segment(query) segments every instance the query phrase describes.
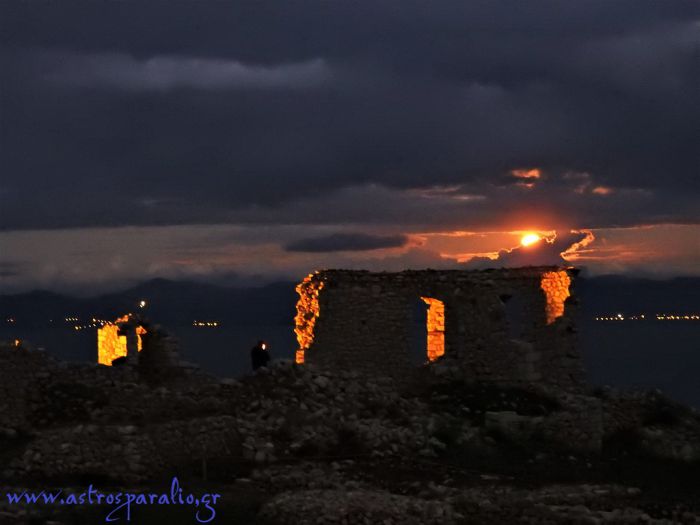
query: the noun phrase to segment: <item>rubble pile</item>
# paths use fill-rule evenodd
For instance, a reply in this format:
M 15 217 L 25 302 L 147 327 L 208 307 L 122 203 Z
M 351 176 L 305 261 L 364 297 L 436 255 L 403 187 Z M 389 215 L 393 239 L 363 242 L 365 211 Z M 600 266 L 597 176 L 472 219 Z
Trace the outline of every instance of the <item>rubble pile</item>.
M 613 485 L 583 484 L 574 486 L 554 485 L 545 488 L 524 490 L 507 486 L 490 485 L 465 489 L 432 485 L 432 495 L 394 494 L 375 488 L 361 488 L 299 490 L 282 492 L 263 506 L 259 515 L 268 523 L 277 525 L 362 523 L 381 524 L 416 524 L 433 523 L 446 525 L 468 523 L 567 524 L 634 524 L 643 523 L 661 525 L 698 523 L 700 516 L 679 506 L 660 515 L 640 508 L 640 488 Z
M 442 502 L 421 500 L 412 497 L 372 491 L 309 490 L 282 493 L 265 505 L 261 511 L 261 519 L 280 525 L 305 525 L 359 523 L 397 525 L 441 525 L 455 522 L 456 515 L 451 505 Z
M 258 522 L 270 525 L 317 523 L 371 524 L 412 523 L 700 523 L 700 492 L 682 504 L 655 502 L 646 484 L 666 484 L 648 477 L 644 469 L 635 481 L 615 479 L 615 471 L 627 457 L 640 461 L 664 462 L 666 471 L 693 477 L 700 471 L 700 418 L 696 411 L 672 402 L 655 392 L 636 394 L 606 389 L 584 392 L 474 384 L 428 373 L 413 386 L 384 377 L 369 377 L 350 371 L 331 371 L 281 360 L 240 380 L 215 378 L 191 369 L 161 375 L 169 380 L 157 382 L 141 373 L 137 362 L 114 367 L 62 364 L 40 353 L 17 349 L 0 349 L 1 398 L 0 425 L 0 482 L 8 486 L 35 485 L 72 486 L 96 479 L 123 486 L 147 486 L 178 472 L 195 479 L 213 478 L 225 491 L 237 487 L 261 495 Z M 21 523 L 25 516 L 16 508 L 0 510 L 8 523 Z M 569 486 L 556 480 L 570 476 Z
M 684 462 L 700 462 L 700 414 L 694 409 L 668 399 L 659 390 L 645 391 L 621 391 L 607 387 L 596 391 L 596 396 L 601 399 L 604 407 L 603 416 L 607 436 L 612 441 L 616 439 L 621 440 L 628 452 L 633 452 L 651 457 L 664 458 Z
M 543 488 L 526 490 L 518 488 L 498 486 L 472 488 L 467 490 L 453 491 L 445 497 L 466 519 L 465 523 L 514 523 L 531 524 L 554 523 L 608 524 L 642 523 L 671 525 L 681 523 L 697 523 L 699 516 L 682 508 L 674 509 L 662 516 L 653 516 L 641 508 L 640 498 L 641 492 L 640 488 L 610 485 L 579 484 L 581 485 L 553 485 Z
M 260 461 L 288 456 L 330 456 L 369 455 L 376 457 L 417 453 L 431 456 L 443 446 L 432 435 L 439 425 L 440 415 L 431 413 L 426 404 L 418 399 L 401 396 L 390 378 L 364 378 L 353 372 L 328 373 L 309 366 L 297 366 L 289 362 L 281 361 L 243 382 L 240 387 L 237 416 L 244 439 L 243 450 L 244 457 Z M 277 451 L 273 454 L 267 451 L 273 442 Z

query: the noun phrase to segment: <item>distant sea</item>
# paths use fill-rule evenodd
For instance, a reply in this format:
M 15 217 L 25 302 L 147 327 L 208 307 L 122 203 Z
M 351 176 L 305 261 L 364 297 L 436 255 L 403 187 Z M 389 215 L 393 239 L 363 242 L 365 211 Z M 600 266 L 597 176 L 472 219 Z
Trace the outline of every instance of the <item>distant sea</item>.
M 579 346 L 587 369 L 589 380 L 592 384 L 624 387 L 657 388 L 676 400 L 691 404 L 700 409 L 700 321 L 660 321 L 604 322 L 588 321 L 579 324 Z
M 579 323 L 579 345 L 591 384 L 641 388 L 658 388 L 674 399 L 700 407 L 700 322 L 669 321 L 621 322 L 600 322 L 585 320 Z M 268 341 L 273 357 L 292 359 L 296 348 L 296 340 L 291 326 L 282 324 L 250 324 L 242 326 L 221 326 L 217 328 L 197 328 L 190 325 L 166 327 L 180 341 L 181 357 L 201 366 L 204 370 L 219 376 L 236 377 L 249 372 L 249 351 L 259 338 Z M 64 324 L 42 329 L 34 328 L 29 332 L 0 326 L 0 338 L 22 337 L 62 359 L 73 361 L 96 361 L 96 329 L 76 331 Z
M 296 348 L 296 339 L 291 326 L 285 325 L 254 324 L 229 326 L 224 325 L 214 328 L 200 328 L 187 325 L 165 327 L 168 333 L 177 339 L 181 358 L 196 364 L 206 371 L 222 377 L 236 377 L 247 373 L 250 368 L 250 349 L 261 339 L 267 341 L 274 358 L 292 359 Z M 75 331 L 70 325 L 57 324 L 46 328 L 35 327 L 30 329 L 0 327 L 0 339 L 4 340 L 17 337 L 28 340 L 34 348 L 43 348 L 51 354 L 63 360 L 97 362 L 97 328 Z

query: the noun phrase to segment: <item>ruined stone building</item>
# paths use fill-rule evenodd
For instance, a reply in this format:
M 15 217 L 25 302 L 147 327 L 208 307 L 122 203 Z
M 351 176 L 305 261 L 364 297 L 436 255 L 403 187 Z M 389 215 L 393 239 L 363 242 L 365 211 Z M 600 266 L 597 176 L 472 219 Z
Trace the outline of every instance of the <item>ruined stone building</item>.
M 143 346 L 143 341 L 142 337 L 147 333 L 145 328 L 139 317 L 132 314 L 128 314 L 110 323 L 108 323 L 98 329 L 97 334 L 98 363 L 101 364 L 111 366 L 114 360 L 122 357 L 133 356 L 142 350 Z
M 512 269 L 468 271 L 458 270 L 425 270 L 394 273 L 374 273 L 366 271 L 326 270 L 313 273 L 297 286 L 299 297 L 295 327 L 299 346 L 295 361 L 333 369 L 352 369 L 371 374 L 383 374 L 403 379 L 422 362 L 443 363 L 457 368 L 465 380 L 491 381 L 503 384 L 550 384 L 565 388 L 574 388 L 583 382 L 583 370 L 575 345 L 573 318 L 575 302 L 571 295 L 576 270 L 560 267 L 529 267 Z M 423 331 L 416 334 L 416 311 L 422 311 Z M 412 349 L 421 346 L 422 360 L 412 359 Z
M 140 379 L 152 383 L 163 383 L 177 381 L 199 372 L 197 366 L 180 359 L 178 341 L 159 325 L 152 323 L 139 314 L 127 314 L 99 328 L 97 334 L 97 360 L 99 364 L 110 366 L 118 364 L 123 365 L 128 364 L 134 367 Z

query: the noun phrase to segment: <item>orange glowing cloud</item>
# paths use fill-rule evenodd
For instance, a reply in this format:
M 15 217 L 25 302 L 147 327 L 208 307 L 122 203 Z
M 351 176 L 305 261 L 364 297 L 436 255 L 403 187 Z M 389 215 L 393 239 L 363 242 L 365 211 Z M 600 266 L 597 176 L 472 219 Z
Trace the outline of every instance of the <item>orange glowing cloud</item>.
M 591 230 L 572 230 L 570 234 L 583 234 L 585 238 L 573 243 L 565 250 L 560 254 L 563 259 L 567 261 L 574 261 L 580 258 L 582 253 L 586 253 L 584 249 L 594 241 L 595 241 L 595 236 Z
M 606 196 L 605 195 L 613 194 L 613 189 L 609 187 L 603 186 L 595 186 L 591 191 L 593 194 Z
M 510 174 L 518 180 L 515 184 L 522 188 L 526 188 L 529 190 L 535 187 L 535 181 L 539 179 L 542 175 L 542 172 L 537 168 L 532 168 L 530 169 L 525 169 L 511 170 Z
M 595 243 L 591 245 L 593 233 L 587 231 L 587 238 L 575 249 L 568 249 L 563 255 L 571 264 L 584 265 L 594 274 L 641 272 L 660 276 L 679 275 L 698 275 L 698 233 L 699 229 L 697 225 L 683 225 L 665 224 L 663 225 L 648 225 L 620 228 L 595 229 Z
M 541 179 L 541 171 L 537 167 L 532 169 L 519 169 L 511 170 L 511 175 L 516 178 L 523 179 Z
M 525 230 L 509 232 L 509 235 L 518 235 L 518 245 L 513 247 L 500 249 L 496 257 L 475 257 L 466 263 L 468 267 L 479 268 L 554 265 L 569 266 L 569 256 L 574 259 L 576 252 L 594 241 L 593 234 L 587 231 L 571 230 L 557 231 Z
M 511 170 L 510 175 L 519 181 L 515 185 L 529 189 L 533 188 L 535 185 L 535 181 L 541 178 L 541 173 L 540 169 L 536 168 L 530 169 L 517 169 Z

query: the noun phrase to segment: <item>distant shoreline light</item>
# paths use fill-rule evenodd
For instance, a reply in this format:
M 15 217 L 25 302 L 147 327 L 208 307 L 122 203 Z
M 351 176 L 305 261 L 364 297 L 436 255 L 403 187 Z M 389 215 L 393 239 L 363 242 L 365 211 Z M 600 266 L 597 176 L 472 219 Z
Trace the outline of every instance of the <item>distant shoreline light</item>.
M 594 321 L 603 322 L 638 321 L 700 321 L 700 314 L 674 313 L 636 314 L 628 315 L 619 313 L 596 316 L 592 317 Z M 110 322 L 106 320 L 97 318 L 86 319 L 81 325 L 79 317 L 67 317 L 63 319 L 72 329 L 77 331 L 95 328 L 100 328 Z M 194 320 L 190 326 L 201 328 L 217 328 L 221 326 L 221 321 L 212 321 Z M 17 323 L 17 317 L 9 317 L 4 319 L 5 323 L 13 325 Z M 49 319 L 50 324 L 54 319 Z
M 627 316 L 619 313 L 614 315 L 595 316 L 594 321 L 606 321 L 610 322 L 631 321 L 651 321 L 655 320 L 660 321 L 700 321 L 700 314 L 675 314 L 677 313 L 669 314 L 666 313 L 662 314 L 657 314 L 648 316 L 644 314 L 631 315 Z
M 197 320 L 193 321 L 192 326 L 197 327 L 199 328 L 204 327 L 214 328 L 219 327 L 220 324 L 219 321 L 200 321 Z

